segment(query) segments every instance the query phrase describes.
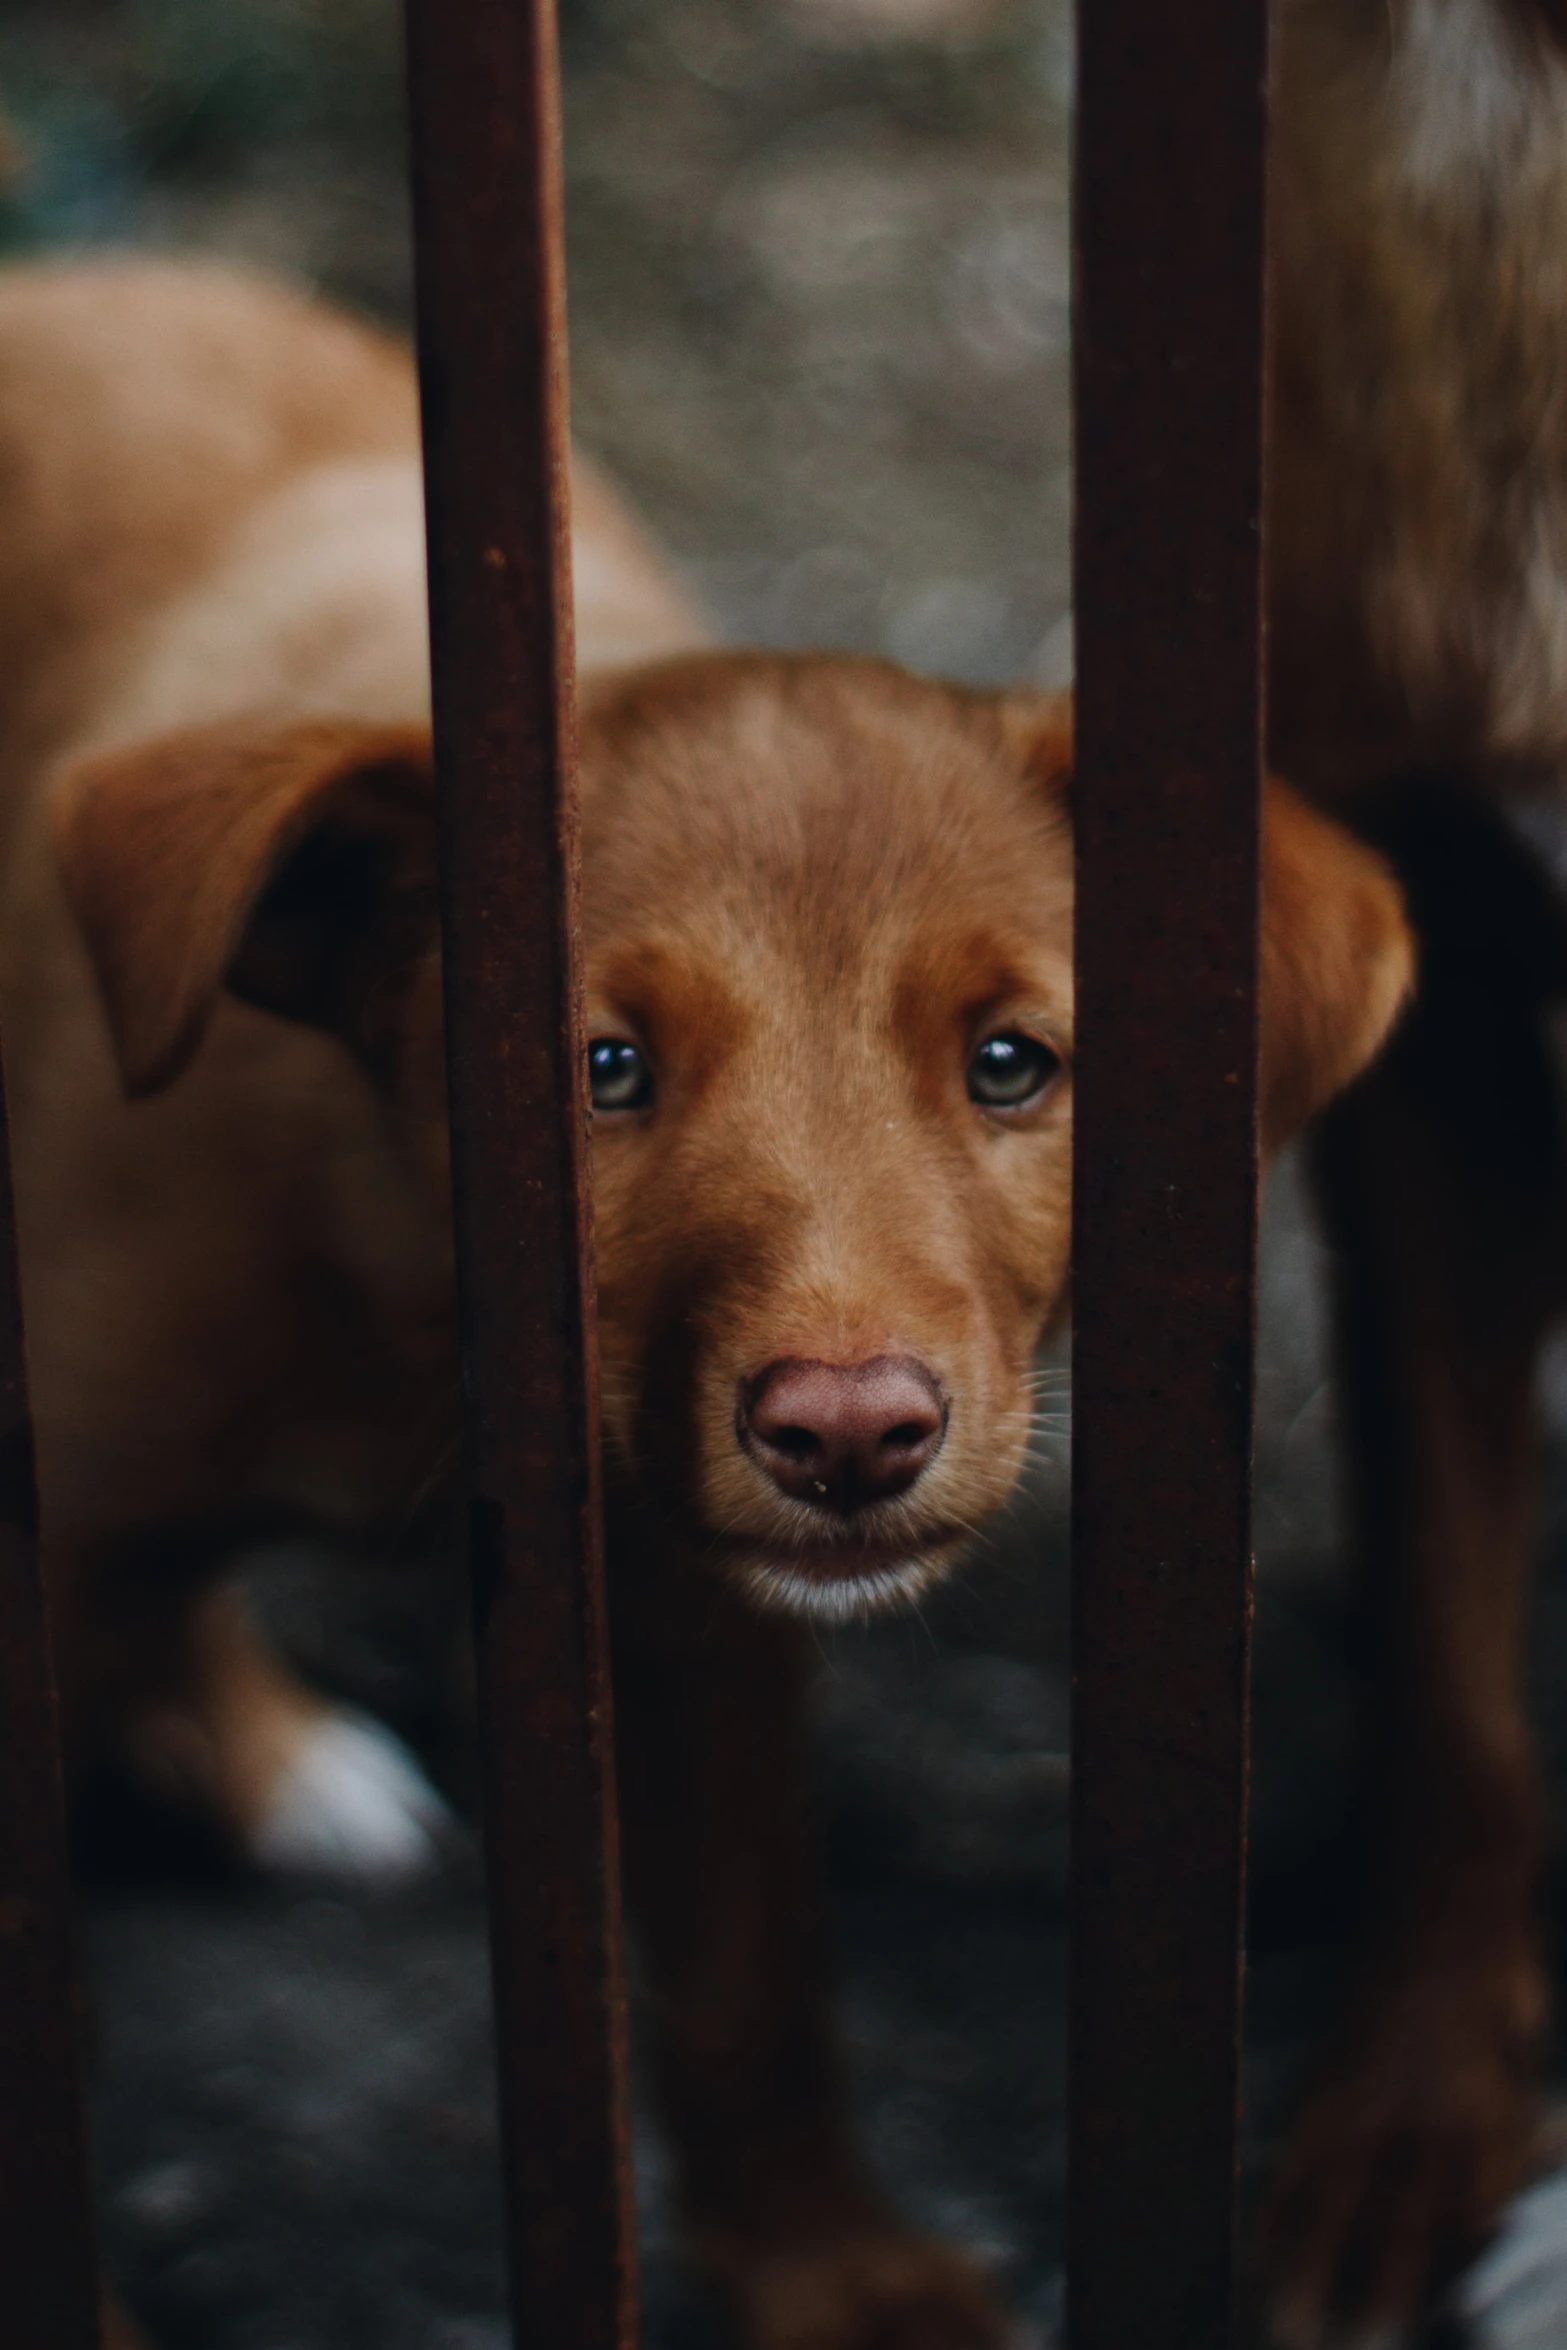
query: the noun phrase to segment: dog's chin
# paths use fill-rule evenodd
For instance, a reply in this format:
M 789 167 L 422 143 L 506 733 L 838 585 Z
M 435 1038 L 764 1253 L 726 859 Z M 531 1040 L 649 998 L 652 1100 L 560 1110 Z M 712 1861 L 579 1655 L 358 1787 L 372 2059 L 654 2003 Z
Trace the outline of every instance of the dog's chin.
M 942 1578 L 956 1553 L 956 1543 L 925 1550 L 884 1556 L 844 1550 L 737 1553 L 730 1563 L 731 1571 L 752 1603 L 765 1610 L 839 1623 L 860 1620 L 913 1603 Z

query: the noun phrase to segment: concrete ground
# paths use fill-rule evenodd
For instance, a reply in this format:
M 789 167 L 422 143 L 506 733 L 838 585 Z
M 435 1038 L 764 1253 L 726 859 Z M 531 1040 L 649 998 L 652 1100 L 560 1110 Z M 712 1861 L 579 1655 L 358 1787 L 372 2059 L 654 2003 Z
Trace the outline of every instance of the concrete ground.
M 1069 676 L 1066 124 L 1068 12 L 1053 0 L 565 0 L 575 412 L 580 435 L 628 486 L 726 630 L 739 640 L 864 646 L 974 681 Z M 86 1938 L 97 2009 L 96 2138 L 109 2264 L 171 2350 L 500 2350 L 503 2306 L 481 1890 L 471 1853 L 438 1885 L 394 1901 L 236 1880 L 199 1847 L 105 1799 L 89 1833 Z M 1047 2337 L 1059 2308 L 1065 1731 L 1065 1424 L 1042 1429 L 1029 1495 L 924 1617 L 834 1638 L 823 1657 L 818 1782 L 843 2014 L 868 2146 L 906 2209 L 987 2252 L 1018 2312 Z M 305 277 L 394 322 L 407 318 L 408 262 L 393 0 L 3 0 L 0 87 L 11 156 L 0 235 L 16 254 L 102 240 L 221 250 Z M 1347 1916 L 1341 1853 L 1349 1699 L 1319 1243 L 1287 1166 L 1269 1213 L 1260 1416 L 1256 1847 L 1250 2058 L 1252 2169 L 1264 2156 L 1330 1995 Z M 460 1784 L 438 1590 L 411 1572 L 375 1583 L 294 1555 L 260 1563 L 256 1586 L 283 1635 L 323 1681 L 398 1722 Z M 1567 2186 L 1531 2196 L 1465 2292 L 1490 2350 L 1536 2350 L 1567 2339 Z M 670 2246 L 662 2150 L 650 2119 L 639 2126 L 650 2344 L 702 2344 L 713 2323 Z M 1531 1648 L 1557 1789 L 1567 1774 L 1567 1517 L 1553 1500 Z M 1554 1491 L 1567 1490 L 1567 1357 L 1546 1380 Z

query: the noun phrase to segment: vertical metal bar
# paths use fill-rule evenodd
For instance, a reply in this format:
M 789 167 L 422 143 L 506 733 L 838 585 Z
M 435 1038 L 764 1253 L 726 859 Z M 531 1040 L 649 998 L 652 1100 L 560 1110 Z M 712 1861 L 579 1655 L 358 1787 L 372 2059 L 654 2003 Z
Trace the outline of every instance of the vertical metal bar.
M 1266 14 L 1264 0 L 1095 0 L 1079 9 L 1075 318 L 1078 964 L 1074 1314 L 1074 1750 L 1068 2310 L 1071 2350 L 1210 2350 L 1231 2340 L 1248 1717 L 1251 1417 L 1256 1197 L 1256 1051 Z
M 516 2340 L 530 2350 L 616 2350 L 635 2336 L 635 2285 L 620 1915 L 604 1594 L 600 1545 L 585 1062 L 577 971 L 578 873 L 559 112 L 554 15 L 548 0 L 409 0 L 407 12 L 437 760 L 440 777 L 445 975 L 460 1322 L 469 1413 L 471 1516 L 494 1970 Z
M 18 1285 L 7 1128 L 0 1098 L 0 2331 L 8 2350 L 93 2350 L 98 2340 L 98 2307 L 79 2069 L 80 2021 L 75 1993 L 72 1918 L 53 1668 L 36 1543 L 33 1463 Z

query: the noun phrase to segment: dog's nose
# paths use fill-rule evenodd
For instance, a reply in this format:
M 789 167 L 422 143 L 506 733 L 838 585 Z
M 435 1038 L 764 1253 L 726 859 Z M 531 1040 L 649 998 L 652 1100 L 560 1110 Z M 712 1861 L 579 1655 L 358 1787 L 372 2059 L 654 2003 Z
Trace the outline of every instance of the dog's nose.
M 738 1427 L 749 1453 L 785 1495 L 843 1513 L 902 1493 L 915 1482 L 942 1445 L 947 1415 L 936 1379 L 923 1364 L 911 1358 L 880 1357 L 850 1365 L 792 1358 L 775 1361 L 741 1389 Z

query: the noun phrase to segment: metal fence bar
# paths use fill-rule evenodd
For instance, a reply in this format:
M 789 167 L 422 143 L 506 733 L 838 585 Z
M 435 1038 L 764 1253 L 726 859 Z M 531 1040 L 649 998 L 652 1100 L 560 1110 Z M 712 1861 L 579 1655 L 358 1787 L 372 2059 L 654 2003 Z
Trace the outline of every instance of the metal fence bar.
M 1265 0 L 1095 0 L 1079 9 L 1075 311 L 1078 963 L 1074 1314 L 1074 1751 L 1068 2291 L 1071 2350 L 1210 2350 L 1231 2340 L 1248 1716 L 1251 1406 L 1255 1271 L 1260 559 L 1266 27 Z
M 554 16 L 549 0 L 410 0 L 407 12 L 437 758 L 440 779 L 446 996 L 460 1320 L 470 1429 L 471 1519 L 494 1969 L 516 2341 L 532 2350 L 613 2350 L 635 2336 L 635 2280 L 612 1744 L 599 1513 L 585 1062 L 577 974 L 578 875 L 558 93 Z
M 72 1915 L 52 1657 L 35 1534 L 35 1494 L 6 1122 L 0 1098 L 0 2335 L 8 2350 L 93 2350 L 98 2341 L 98 2306 L 79 2068 L 80 2018 L 75 1990 Z

